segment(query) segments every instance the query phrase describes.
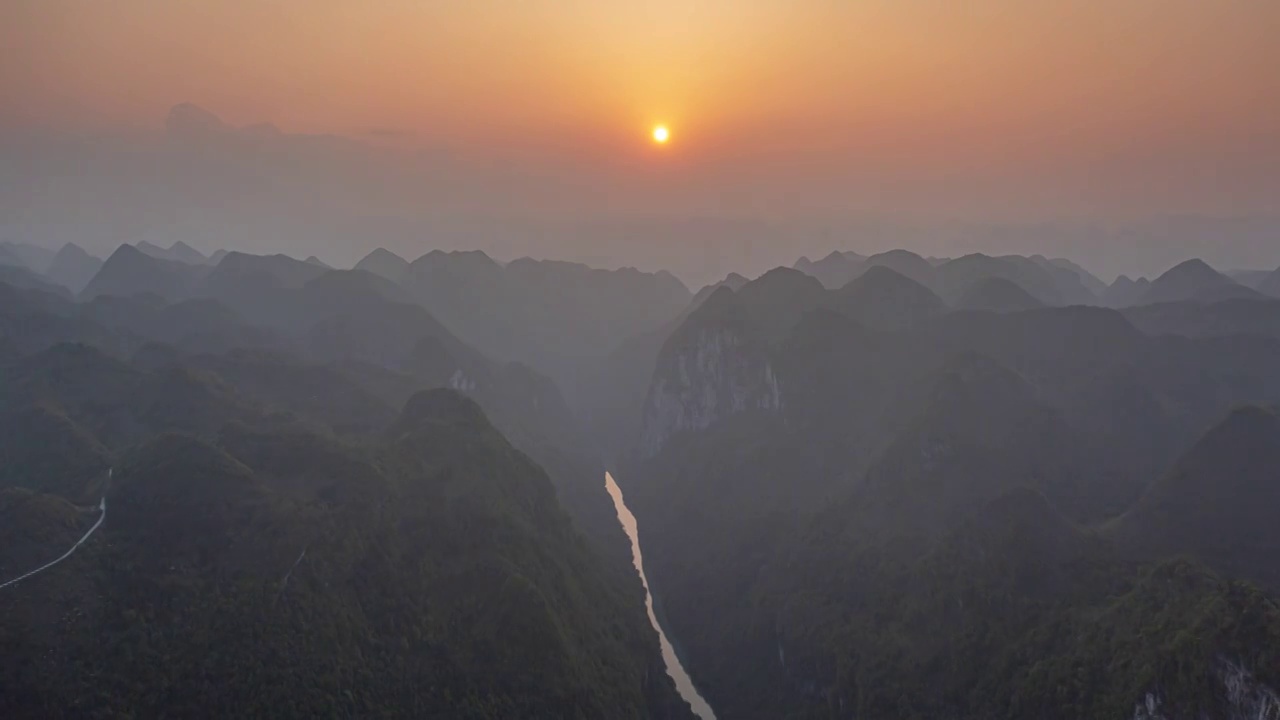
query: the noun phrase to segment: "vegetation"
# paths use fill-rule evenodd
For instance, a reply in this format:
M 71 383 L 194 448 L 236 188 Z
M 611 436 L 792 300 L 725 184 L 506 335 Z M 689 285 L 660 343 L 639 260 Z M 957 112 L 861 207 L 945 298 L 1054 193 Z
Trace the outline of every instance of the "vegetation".
M 598 562 L 559 507 L 548 476 L 496 433 L 475 404 L 446 390 L 415 396 L 385 437 L 353 447 L 307 433 L 229 427 L 217 444 L 178 435 L 161 435 L 127 454 L 112 482 L 108 535 L 41 579 L 0 597 L 0 682 L 6 689 L 0 707 L 5 716 L 235 715 L 240 717 L 385 716 L 496 718 L 525 717 L 683 717 L 655 654 L 643 614 L 601 576 Z
M 670 277 L 526 260 L 503 266 L 478 253 L 432 253 L 411 264 L 382 251 L 348 272 L 287 258 L 227 253 L 220 264 L 178 245 L 118 251 L 90 281 L 81 303 L 34 283 L 0 287 L 0 581 L 43 565 L 93 528 L 102 528 L 65 561 L 0 592 L 0 715 L 7 717 L 185 717 L 690 718 L 662 664 L 626 541 L 601 482 L 607 455 L 640 523 L 654 602 L 697 684 L 722 718 L 1271 720 L 1280 702 L 1280 614 L 1275 513 L 1280 495 L 1280 344 L 1273 302 L 1194 262 L 1153 283 L 1106 286 L 1066 261 L 974 255 L 942 262 L 905 253 L 835 256 L 769 272 L 753 282 L 733 275 L 694 298 Z M 1153 293 L 1173 302 L 1146 308 L 1061 307 L 1111 292 Z
M 700 428 L 653 432 L 671 413 L 645 415 L 647 436 L 666 439 L 615 472 L 645 533 L 646 566 L 673 634 L 679 638 L 696 682 L 720 716 L 736 718 L 1130 718 L 1149 696 L 1167 718 L 1251 718 L 1248 693 L 1270 698 L 1280 685 L 1280 613 L 1274 569 L 1278 431 L 1274 414 L 1257 408 L 1231 412 L 1239 403 L 1272 404 L 1280 400 L 1275 339 L 1264 336 L 1153 337 L 1141 333 L 1117 312 L 1094 308 L 1043 308 L 1006 312 L 927 312 L 869 329 L 860 319 L 878 286 L 898 288 L 890 297 L 905 297 L 910 281 L 876 265 L 857 287 L 816 292 L 798 279 L 765 276 L 737 292 L 721 289 L 672 334 L 659 359 L 649 407 L 687 403 L 712 420 Z M 700 344 L 717 335 L 734 337 L 735 354 L 717 365 Z M 772 381 L 780 388 L 778 404 L 730 403 L 730 397 L 755 398 Z

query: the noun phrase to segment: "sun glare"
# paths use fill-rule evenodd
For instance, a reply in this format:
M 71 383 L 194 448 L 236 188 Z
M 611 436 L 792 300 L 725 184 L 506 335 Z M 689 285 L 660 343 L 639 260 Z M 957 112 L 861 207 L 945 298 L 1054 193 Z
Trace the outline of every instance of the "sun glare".
M 670 133 L 668 129 L 665 125 L 658 125 L 653 128 L 652 133 L 652 137 L 655 142 L 659 144 L 666 144 L 670 138 Z

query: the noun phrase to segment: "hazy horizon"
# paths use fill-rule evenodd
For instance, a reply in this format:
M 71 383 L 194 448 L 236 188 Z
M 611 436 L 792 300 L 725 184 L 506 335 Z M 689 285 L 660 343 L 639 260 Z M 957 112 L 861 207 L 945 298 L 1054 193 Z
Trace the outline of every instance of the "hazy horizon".
M 989 0 L 964 10 L 898 3 L 662 2 L 645 6 L 535 3 L 417 4 L 390 0 L 353 7 L 335 3 L 218 4 L 21 2 L 0 9 L 4 45 L 0 89 L 10 101 L 0 112 L 0 232 L 5 240 L 53 245 L 72 240 L 101 255 L 121 242 L 186 242 L 208 253 L 217 248 L 293 254 L 347 266 L 378 246 L 412 258 L 432 249 L 479 249 L 504 259 L 527 256 L 672 271 L 693 286 L 735 271 L 749 274 L 839 249 L 868 254 L 900 246 L 925 255 L 1032 253 L 1069 257 L 1101 276 L 1153 275 L 1192 255 L 1225 269 L 1280 267 L 1280 52 L 1271 40 L 1280 28 L 1280 8 L 1241 0 L 1216 4 L 1130 0 L 1109 6 L 1037 5 Z M 165 132 L 170 107 L 190 102 L 221 120 L 210 129 L 196 112 Z M 658 122 L 671 127 L 672 142 L 657 147 L 647 133 Z M 237 140 L 215 142 L 212 128 Z

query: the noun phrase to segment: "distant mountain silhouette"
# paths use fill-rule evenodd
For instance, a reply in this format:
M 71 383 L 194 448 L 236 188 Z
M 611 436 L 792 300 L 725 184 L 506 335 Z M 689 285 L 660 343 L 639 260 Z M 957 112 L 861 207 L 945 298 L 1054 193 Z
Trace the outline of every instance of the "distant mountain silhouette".
M 70 292 L 64 287 L 51 281 L 45 277 L 21 265 L 9 265 L 0 263 L 0 282 L 15 288 L 34 290 L 60 295 L 66 295 Z
M 342 312 L 345 303 L 353 311 L 360 309 L 364 303 L 382 301 L 392 303 L 410 305 L 414 303 L 413 298 L 404 287 L 373 273 L 357 269 L 353 270 L 326 270 L 305 282 L 302 288 L 302 297 L 329 304 L 334 313 Z
M 83 299 L 90 299 L 103 295 L 127 296 L 144 293 L 152 293 L 169 300 L 182 299 L 193 296 L 208 271 L 207 267 L 154 257 L 138 247 L 125 244 L 119 247 L 106 261 L 80 294 Z
M 4 245 L 0 245 L 0 266 L 8 266 L 28 269 L 24 260 L 17 255 L 12 249 Z
M 829 306 L 869 327 L 881 329 L 900 329 L 913 326 L 928 318 L 941 313 L 945 308 L 944 302 L 930 289 L 886 266 L 871 266 L 863 275 L 833 293 Z
M 1240 284 L 1212 268 L 1201 260 L 1193 259 L 1177 265 L 1152 282 L 1151 287 L 1140 297 L 1139 304 L 1187 301 L 1212 302 L 1236 298 L 1257 298 L 1258 293 Z
M 891 269 L 908 278 L 937 292 L 936 280 L 937 276 L 935 266 L 924 258 L 912 252 L 904 250 L 892 250 L 867 257 L 865 263 L 866 267 L 882 266 Z
M 1122 274 L 1106 290 L 1101 297 L 1104 306 L 1114 308 L 1122 308 L 1131 306 L 1140 302 L 1150 289 L 1151 283 L 1145 278 L 1140 278 L 1136 281 Z
M 174 247 L 122 245 L 87 283 L 78 301 L 22 266 L 0 268 L 0 583 L 63 552 L 100 516 L 106 468 L 113 468 L 103 529 L 61 566 L 1 593 L 0 716 L 37 716 L 65 705 L 110 714 L 382 715 L 401 698 L 421 716 L 687 718 L 662 670 L 629 549 L 600 479 L 609 466 L 643 528 L 644 558 L 669 633 L 722 717 L 1117 718 L 1161 704 L 1163 717 L 1249 717 L 1249 698 L 1280 686 L 1276 509 L 1280 504 L 1280 422 L 1269 408 L 1280 405 L 1280 301 L 1248 293 L 1193 265 L 1161 279 L 1187 299 L 1107 309 L 1112 292 L 1144 295 L 1156 287 L 1117 283 L 1098 298 L 1096 279 L 1070 262 L 1017 256 L 926 259 L 904 251 L 864 259 L 844 253 L 747 278 L 734 274 L 694 294 L 669 274 L 434 250 L 411 263 L 380 249 L 349 271 L 281 255 L 223 254 L 216 265 Z M 187 155 L 274 139 L 210 125 L 193 114 L 200 147 L 171 143 Z M 837 270 L 857 275 L 831 290 Z
M 102 328 L 131 338 L 130 346 L 140 343 L 162 343 L 179 357 L 189 353 L 223 353 L 239 349 L 264 348 L 283 348 L 287 343 L 282 336 L 250 323 L 226 305 L 211 299 L 201 298 L 169 303 L 154 295 L 136 295 L 125 297 L 104 295 L 80 304 L 80 317 Z
M 1067 305 L 1097 305 L 1106 287 L 1105 283 L 1075 263 L 1064 259 L 1049 259 L 1036 255 L 1028 258 L 1020 256 L 1003 256 L 1016 262 L 1029 262 L 1047 271 L 1051 277 L 1062 304 Z
M 815 277 L 828 289 L 838 289 L 862 274 L 865 270 L 865 262 L 867 258 L 857 253 L 834 251 L 825 257 L 815 262 L 803 257 L 794 264 L 795 269 Z
M 520 360 L 564 387 L 576 389 L 585 363 L 607 355 L 628 337 L 663 326 L 687 307 L 691 296 L 689 290 L 669 272 L 646 273 L 632 268 L 602 270 L 575 263 L 520 258 L 504 264 L 479 251 L 447 252 L 435 250 L 413 261 L 400 283 L 419 304 L 469 344 L 497 361 Z M 393 280 L 404 273 L 404 267 L 392 253 L 375 251 L 359 265 Z M 570 399 L 570 404 L 589 401 L 582 396 Z
M 1044 305 L 1090 304 L 1094 300 L 1073 272 L 1056 269 L 1052 271 L 1028 259 L 1016 256 L 992 257 L 980 254 L 972 254 L 940 264 L 937 268 L 936 291 L 949 302 L 954 303 L 974 284 L 987 278 L 1001 278 L 1014 282 Z M 1059 284 L 1064 275 L 1074 283 L 1074 292 L 1064 293 Z
M 737 273 L 731 273 L 721 281 L 707 285 L 697 292 L 690 302 L 689 307 L 685 312 L 689 312 L 699 306 L 717 290 L 722 287 L 727 287 L 735 291 L 739 290 L 751 280 Z
M 1280 268 L 1269 274 L 1256 288 L 1265 295 L 1275 298 L 1280 298 Z
M 165 121 L 165 128 L 170 134 L 181 137 L 196 138 L 230 132 L 235 128 L 223 122 L 217 115 L 191 103 L 181 103 L 171 108 Z
M 169 248 L 168 253 L 171 259 L 192 264 L 204 264 L 209 261 L 203 254 L 181 241 L 177 241 Z
M 1260 289 L 1260 286 L 1276 271 L 1272 270 L 1241 270 L 1224 273 L 1229 277 L 1239 283 L 1253 289 Z
M 770 271 L 743 286 L 733 294 L 733 299 L 745 312 L 752 331 L 757 337 L 770 341 L 780 340 L 795 326 L 803 314 L 824 305 L 829 297 L 828 292 L 817 279 L 794 269 L 780 267 Z M 714 293 L 708 305 L 715 301 Z
M 41 246 L 25 243 L 3 242 L 0 246 L 0 265 L 7 264 L 18 264 L 36 273 L 41 274 L 45 273 L 54 259 L 54 251 Z
M 1099 278 L 1073 261 L 1063 258 L 1046 258 L 1040 255 L 1034 255 L 1029 259 L 1044 266 L 1048 269 L 1059 269 L 1071 271 L 1086 289 L 1096 297 L 1100 298 L 1109 286 Z
M 224 256 L 214 269 L 209 273 L 207 281 L 210 287 L 219 289 L 214 293 L 223 291 L 223 286 L 232 285 L 239 282 L 254 282 L 263 283 L 282 288 L 299 288 L 326 272 L 326 268 L 281 254 L 269 255 L 255 255 L 239 252 L 230 252 Z
M 191 265 L 199 265 L 212 264 L 208 258 L 184 242 L 180 241 L 175 242 L 167 249 L 145 240 L 137 243 L 135 247 L 146 255 L 159 259 L 183 263 Z
M 1191 338 L 1205 338 L 1254 335 L 1280 339 L 1280 300 L 1260 296 L 1256 299 L 1236 299 L 1213 303 L 1185 302 L 1135 306 L 1125 309 L 1123 313 L 1136 327 L 1151 335 L 1178 335 Z
M 1230 574 L 1247 576 L 1274 589 L 1280 589 L 1280 568 L 1274 560 L 1280 552 L 1280 524 L 1276 518 L 1280 505 L 1280 418 L 1272 411 L 1251 407 L 1238 410 L 1211 431 L 1182 457 L 1167 476 L 1156 482 L 1119 524 L 1116 537 L 1149 555 L 1192 554 Z
M 393 282 L 403 284 L 408 280 L 410 273 L 410 266 L 409 262 L 389 251 L 382 248 L 378 248 L 371 252 L 356 264 L 355 269 L 367 271 L 383 277 Z
M 91 255 L 75 243 L 67 243 L 59 250 L 45 274 L 53 281 L 65 287 L 74 294 L 78 294 L 83 290 L 102 267 L 103 261 Z
M 1035 298 L 1015 282 L 1004 278 L 992 277 L 978 281 L 963 292 L 955 304 L 958 309 L 1003 312 L 1013 312 L 1044 307 L 1044 303 Z

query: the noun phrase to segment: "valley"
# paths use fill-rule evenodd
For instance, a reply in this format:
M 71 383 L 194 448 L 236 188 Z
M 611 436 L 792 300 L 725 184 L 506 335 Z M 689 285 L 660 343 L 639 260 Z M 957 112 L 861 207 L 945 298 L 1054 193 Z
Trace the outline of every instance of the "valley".
M 666 634 L 655 611 L 655 603 L 651 588 L 645 575 L 643 561 L 639 539 L 639 529 L 635 518 L 626 505 L 621 491 L 611 475 L 605 474 L 606 487 L 615 505 L 620 523 L 631 542 L 634 566 L 645 588 L 645 602 L 650 622 L 659 635 L 663 659 L 668 674 L 673 679 L 680 694 L 690 705 L 700 720 L 715 720 L 715 714 L 698 692 L 682 663 L 673 644 Z
M 1111 308 L 1084 272 L 1031 259 L 967 257 L 954 268 L 903 253 L 842 264 L 846 282 L 781 267 L 752 280 L 737 275 L 695 293 L 670 282 L 558 263 L 512 275 L 481 256 L 434 254 L 423 279 L 433 294 L 412 293 L 414 266 L 380 254 L 355 271 L 242 252 L 191 262 L 121 247 L 76 297 L 6 284 L 0 323 L 0 644 L 7 714 L 51 714 L 89 703 L 105 708 L 286 707 L 290 716 L 335 708 L 355 714 L 416 707 L 460 717 L 817 718 L 1185 717 L 1268 719 L 1280 675 L 1275 533 L 1280 439 L 1280 302 L 1238 289 L 1195 263 L 1156 280 L 1159 302 Z M 533 299 L 570 288 L 610 327 Z M 539 334 L 513 337 L 496 318 L 537 316 Z M 497 282 L 486 312 L 457 312 Z M 575 335 L 564 356 L 552 353 L 546 336 Z M 193 649 L 218 637 L 222 652 L 203 656 Z

